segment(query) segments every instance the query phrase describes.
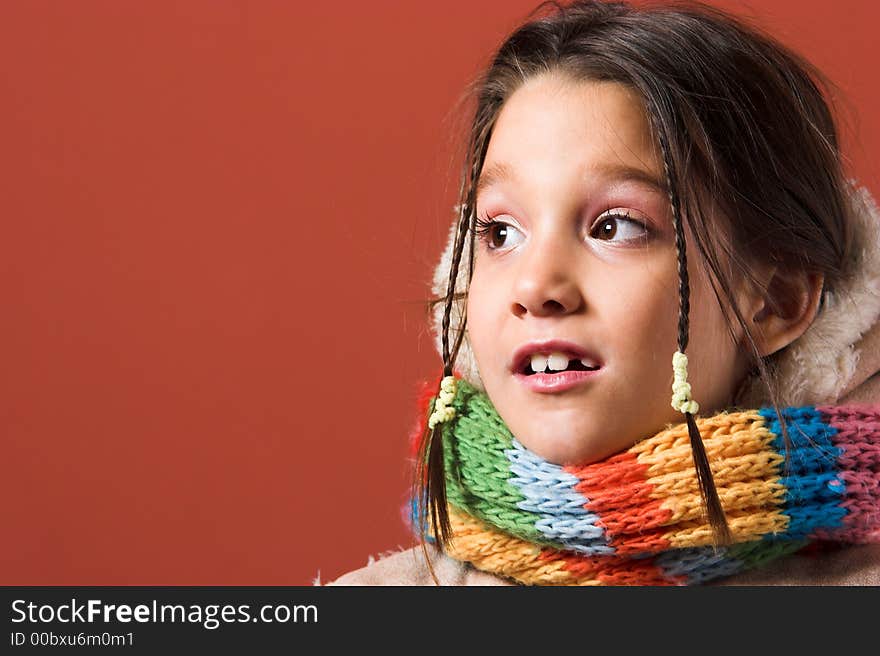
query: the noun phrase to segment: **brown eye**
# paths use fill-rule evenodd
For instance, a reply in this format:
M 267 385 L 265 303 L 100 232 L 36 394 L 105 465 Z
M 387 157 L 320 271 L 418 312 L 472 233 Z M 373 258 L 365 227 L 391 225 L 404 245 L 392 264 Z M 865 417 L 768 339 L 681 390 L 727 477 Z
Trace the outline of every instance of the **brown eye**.
M 500 250 L 511 246 L 516 245 L 516 236 L 520 234 L 518 229 L 509 224 L 491 219 L 477 219 L 476 224 L 475 231 L 479 239 L 484 242 L 488 250 Z M 508 242 L 512 239 L 512 243 Z
M 499 222 L 492 226 L 489 235 L 489 241 L 492 248 L 499 248 L 503 247 L 508 235 L 508 225 Z
M 603 239 L 612 239 L 617 231 L 617 220 L 612 218 L 603 220 L 600 224 L 598 238 Z
M 591 235 L 597 239 L 608 241 L 626 242 L 649 236 L 649 231 L 645 224 L 632 219 L 625 215 L 619 214 L 610 214 L 601 219 L 596 223 Z

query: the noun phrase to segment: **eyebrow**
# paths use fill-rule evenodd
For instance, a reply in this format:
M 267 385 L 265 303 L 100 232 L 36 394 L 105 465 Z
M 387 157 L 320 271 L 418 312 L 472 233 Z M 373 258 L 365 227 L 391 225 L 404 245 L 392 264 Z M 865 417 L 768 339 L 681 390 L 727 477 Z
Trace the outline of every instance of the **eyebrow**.
M 639 168 L 621 164 L 603 164 L 593 168 L 589 171 L 604 178 L 619 181 L 629 181 L 639 183 L 652 188 L 659 192 L 665 193 L 667 189 L 666 185 L 659 179 L 649 172 Z M 477 194 L 491 187 L 507 181 L 515 182 L 518 178 L 516 173 L 512 166 L 504 162 L 497 162 L 482 170 L 476 186 Z

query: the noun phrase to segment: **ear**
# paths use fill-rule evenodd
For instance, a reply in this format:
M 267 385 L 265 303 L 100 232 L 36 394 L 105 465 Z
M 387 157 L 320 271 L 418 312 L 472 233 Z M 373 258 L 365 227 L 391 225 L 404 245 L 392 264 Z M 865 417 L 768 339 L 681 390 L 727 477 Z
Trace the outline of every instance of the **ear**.
M 817 313 L 823 287 L 824 277 L 820 274 L 786 271 L 774 266 L 764 290 L 753 297 L 750 312 L 745 318 L 752 321 L 750 327 L 761 357 L 765 357 L 780 350 L 800 337 L 811 324 Z

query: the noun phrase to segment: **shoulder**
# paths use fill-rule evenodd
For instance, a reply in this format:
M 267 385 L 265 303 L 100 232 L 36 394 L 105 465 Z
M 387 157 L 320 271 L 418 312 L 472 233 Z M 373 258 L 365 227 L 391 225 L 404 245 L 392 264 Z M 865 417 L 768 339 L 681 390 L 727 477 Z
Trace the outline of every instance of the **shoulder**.
M 347 573 L 325 585 L 346 586 L 431 586 L 436 585 L 426 562 L 424 553 L 420 545 L 412 548 L 391 553 L 370 562 L 364 567 Z M 478 570 L 467 563 L 456 561 L 438 550 L 432 545 L 426 545 L 427 554 L 441 586 L 497 586 L 514 585 L 510 581 Z
M 720 581 L 719 585 L 788 586 L 880 586 L 880 544 L 865 544 L 809 551 L 793 555 L 759 568 Z

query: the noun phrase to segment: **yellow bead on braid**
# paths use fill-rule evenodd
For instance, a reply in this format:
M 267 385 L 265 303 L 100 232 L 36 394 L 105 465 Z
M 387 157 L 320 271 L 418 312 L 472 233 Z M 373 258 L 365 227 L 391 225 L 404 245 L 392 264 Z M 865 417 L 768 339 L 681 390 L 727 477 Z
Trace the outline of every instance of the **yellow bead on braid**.
M 455 397 L 456 389 L 456 379 L 452 375 L 443 377 L 440 386 L 440 390 L 432 413 L 429 418 L 428 425 L 429 429 L 433 429 L 436 424 L 453 419 L 455 415 L 455 408 L 450 405 Z
M 691 387 L 687 380 L 687 368 L 688 358 L 682 351 L 676 351 L 673 356 L 673 360 L 674 380 L 672 386 L 673 395 L 671 403 L 672 407 L 681 412 L 695 414 L 699 411 L 699 404 L 691 398 Z

